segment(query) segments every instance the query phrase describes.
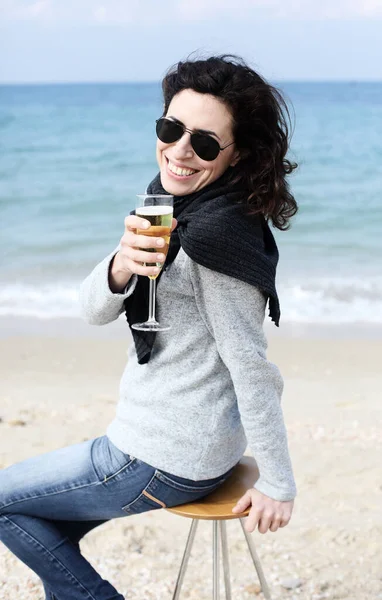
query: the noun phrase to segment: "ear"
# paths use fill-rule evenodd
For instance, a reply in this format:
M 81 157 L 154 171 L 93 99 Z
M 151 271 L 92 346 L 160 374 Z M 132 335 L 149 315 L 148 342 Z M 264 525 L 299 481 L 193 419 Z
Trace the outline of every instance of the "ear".
M 234 154 L 230 163 L 230 166 L 233 167 L 238 163 L 241 158 L 241 155 L 239 151 L 237 149 Z
M 240 151 L 236 150 L 231 161 L 230 166 L 235 166 L 240 160 L 248 158 L 250 155 L 250 151 L 247 149 L 245 149 Z

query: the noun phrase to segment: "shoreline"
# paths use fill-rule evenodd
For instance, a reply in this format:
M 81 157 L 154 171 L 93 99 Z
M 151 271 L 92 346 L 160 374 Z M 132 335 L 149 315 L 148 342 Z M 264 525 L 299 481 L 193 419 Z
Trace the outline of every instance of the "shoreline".
M 98 326 L 90 325 L 80 318 L 58 318 L 42 319 L 31 317 L 10 317 L 0 316 L 0 339 L 24 336 L 34 336 L 62 338 L 121 339 L 132 340 L 131 335 L 124 317 L 122 316 L 116 321 L 104 326 Z M 376 324 L 355 322 L 350 324 L 344 323 L 340 324 L 281 322 L 279 329 L 266 317 L 264 328 L 265 334 L 270 341 L 274 339 L 292 339 L 331 340 L 335 339 L 342 340 L 382 340 L 382 323 Z

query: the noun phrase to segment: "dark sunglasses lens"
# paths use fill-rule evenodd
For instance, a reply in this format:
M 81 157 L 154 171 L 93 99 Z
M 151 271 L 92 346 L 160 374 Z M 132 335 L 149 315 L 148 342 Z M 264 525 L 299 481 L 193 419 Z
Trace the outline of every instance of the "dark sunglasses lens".
M 178 124 L 171 121 L 167 119 L 162 118 L 157 121 L 156 128 L 156 132 L 157 136 L 162 142 L 167 143 L 172 143 L 176 141 L 182 137 L 183 133 L 182 127 Z
M 211 161 L 216 159 L 219 154 L 220 150 L 219 144 L 215 139 L 208 135 L 204 134 L 198 134 L 196 133 L 191 135 L 191 143 L 193 148 L 196 153 L 202 160 Z

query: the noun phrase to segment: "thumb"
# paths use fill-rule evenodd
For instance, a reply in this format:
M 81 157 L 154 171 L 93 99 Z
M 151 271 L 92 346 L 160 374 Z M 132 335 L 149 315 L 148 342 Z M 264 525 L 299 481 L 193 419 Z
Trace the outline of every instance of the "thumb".
M 232 512 L 243 512 L 247 507 L 251 505 L 251 497 L 249 493 L 249 491 L 247 491 L 239 500 L 235 506 L 233 507 Z

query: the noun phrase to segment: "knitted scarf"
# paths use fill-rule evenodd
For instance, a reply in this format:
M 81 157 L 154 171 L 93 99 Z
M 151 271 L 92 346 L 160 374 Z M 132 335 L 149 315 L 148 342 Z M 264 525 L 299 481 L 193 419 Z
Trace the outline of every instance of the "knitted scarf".
M 280 316 L 280 307 L 275 285 L 276 268 L 278 260 L 278 252 L 275 240 L 265 218 L 261 215 L 248 215 L 248 206 L 245 201 L 249 194 L 240 183 L 232 186 L 232 168 L 230 167 L 219 179 L 196 192 L 183 196 L 174 196 L 174 216 L 178 222 L 176 229 L 172 232 L 168 254 L 162 270 L 157 279 L 157 283 L 169 264 L 174 261 L 181 247 L 190 258 L 200 265 L 248 283 L 262 290 L 269 300 L 269 315 L 278 327 Z M 134 323 L 147 320 L 149 299 L 149 278 L 145 276 L 138 276 L 138 281 L 134 292 L 124 303 L 127 320 L 130 326 Z M 144 364 L 149 361 L 156 333 L 139 331 L 131 329 L 137 354 L 139 364 Z M 147 188 L 147 194 L 168 194 L 161 184 L 159 173 Z

